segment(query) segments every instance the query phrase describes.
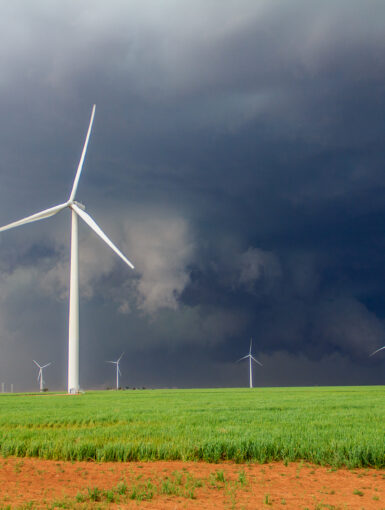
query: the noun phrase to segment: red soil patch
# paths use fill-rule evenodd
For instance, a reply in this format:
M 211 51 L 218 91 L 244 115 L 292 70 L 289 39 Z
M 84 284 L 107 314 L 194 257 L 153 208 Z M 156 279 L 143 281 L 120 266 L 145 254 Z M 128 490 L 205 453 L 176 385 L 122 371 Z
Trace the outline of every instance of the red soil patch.
M 264 464 L 209 464 L 198 462 L 157 462 L 109 463 L 48 461 L 26 458 L 0 459 L 0 508 L 17 508 L 29 504 L 28 508 L 62 507 L 67 508 L 136 508 L 164 510 L 189 509 L 236 509 L 243 510 L 270 509 L 336 509 L 385 509 L 385 471 L 372 469 L 338 470 L 301 463 L 293 463 L 286 466 L 282 463 Z M 139 501 L 140 494 L 149 496 L 151 500 Z

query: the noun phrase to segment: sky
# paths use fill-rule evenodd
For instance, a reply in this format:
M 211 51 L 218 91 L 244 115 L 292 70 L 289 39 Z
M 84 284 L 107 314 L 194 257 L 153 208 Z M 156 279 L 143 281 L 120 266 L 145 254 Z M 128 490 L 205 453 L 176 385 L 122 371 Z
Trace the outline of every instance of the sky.
M 238 387 L 248 385 L 248 362 L 235 362 L 247 353 L 252 336 L 254 356 L 264 364 L 253 371 L 255 386 L 384 384 L 385 376 L 385 350 L 370 358 L 368 354 L 385 344 L 385 26 L 384 1 L 234 0 L 157 1 L 89 0 L 13 0 L 2 5 L 0 59 L 0 226 L 63 202 L 69 198 L 93 103 L 97 113 L 76 198 L 136 267 L 133 272 L 84 224 L 80 224 L 80 384 L 83 389 L 113 387 L 115 367 L 105 362 L 125 353 L 121 363 L 123 387 Z M 0 381 L 20 392 L 38 388 L 36 367 L 31 360 L 53 364 L 44 372 L 48 389 L 66 389 L 67 361 L 70 214 L 67 209 L 56 216 L 0 234 Z

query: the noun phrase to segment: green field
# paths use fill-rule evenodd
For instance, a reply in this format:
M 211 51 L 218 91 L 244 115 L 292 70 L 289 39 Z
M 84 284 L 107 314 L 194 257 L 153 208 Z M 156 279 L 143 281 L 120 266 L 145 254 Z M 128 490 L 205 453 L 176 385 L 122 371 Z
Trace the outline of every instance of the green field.
M 0 395 L 0 455 L 33 456 L 47 459 L 117 461 L 144 460 L 200 460 L 215 462 L 231 459 L 237 462 L 286 460 L 291 461 L 302 459 L 320 464 L 354 467 L 366 466 L 385 467 L 385 388 L 371 387 L 263 388 L 258 389 L 158 390 L 91 392 L 78 396 L 11 394 Z

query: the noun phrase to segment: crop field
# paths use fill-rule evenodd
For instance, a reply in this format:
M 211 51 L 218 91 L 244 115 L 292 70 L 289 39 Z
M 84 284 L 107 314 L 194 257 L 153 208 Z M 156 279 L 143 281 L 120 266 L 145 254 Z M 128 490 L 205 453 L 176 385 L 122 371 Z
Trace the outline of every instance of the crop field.
M 136 461 L 155 460 L 172 460 L 218 462 L 232 460 L 238 463 L 281 461 L 288 462 L 299 460 L 338 467 L 385 467 L 385 388 L 373 387 L 262 388 L 248 389 L 160 390 L 91 392 L 77 396 L 45 394 L 0 394 L 0 456 L 35 457 L 60 460 Z

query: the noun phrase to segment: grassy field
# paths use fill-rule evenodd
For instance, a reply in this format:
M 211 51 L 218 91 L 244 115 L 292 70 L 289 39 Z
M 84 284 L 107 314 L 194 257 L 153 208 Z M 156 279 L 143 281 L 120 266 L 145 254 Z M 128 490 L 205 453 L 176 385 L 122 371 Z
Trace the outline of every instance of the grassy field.
M 11 394 L 0 395 L 0 455 L 33 456 L 47 459 L 115 461 L 144 460 L 202 460 L 212 462 L 230 459 L 239 462 L 253 461 L 264 462 L 277 460 L 292 461 L 301 459 L 315 463 L 336 466 L 360 467 L 364 466 L 385 467 L 385 388 L 371 387 L 265 388 L 261 389 L 159 390 L 91 392 L 78 396 Z

